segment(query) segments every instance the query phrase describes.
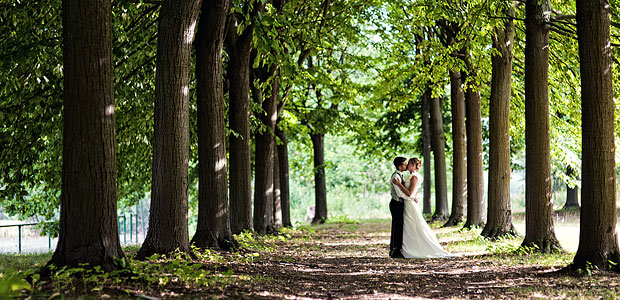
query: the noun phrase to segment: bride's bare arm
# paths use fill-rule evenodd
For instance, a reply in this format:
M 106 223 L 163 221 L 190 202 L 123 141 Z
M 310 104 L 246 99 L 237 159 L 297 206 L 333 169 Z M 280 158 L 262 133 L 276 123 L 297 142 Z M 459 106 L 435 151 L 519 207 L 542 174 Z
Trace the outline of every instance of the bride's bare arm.
M 402 184 L 398 179 L 394 178 L 392 181 L 393 184 L 397 185 L 402 192 L 406 195 L 407 195 L 407 197 L 411 196 L 411 192 L 406 188 Z
M 417 177 L 415 176 L 411 176 L 410 181 L 409 189 L 409 193 L 410 195 L 414 193 L 413 192 L 415 188 L 417 181 Z
M 410 181 L 411 179 L 411 182 L 409 188 L 409 195 L 414 195 L 414 197 L 417 192 L 417 187 L 418 177 L 416 176 L 411 176 Z M 415 196 L 413 200 L 417 203 L 419 201 L 415 198 Z

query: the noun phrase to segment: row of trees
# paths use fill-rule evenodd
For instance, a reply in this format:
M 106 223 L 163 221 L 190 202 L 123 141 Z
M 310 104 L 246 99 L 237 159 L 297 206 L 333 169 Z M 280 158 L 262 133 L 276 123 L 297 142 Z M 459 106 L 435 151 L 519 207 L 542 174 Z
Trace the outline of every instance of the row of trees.
M 388 13 L 393 17 L 408 20 L 402 25 L 392 25 L 397 31 L 385 35 L 398 35 L 409 43 L 393 43 L 389 49 L 400 65 L 393 65 L 391 70 L 398 70 L 394 76 L 386 76 L 385 81 L 402 80 L 401 89 L 421 95 L 422 109 L 423 154 L 427 163 L 430 157 L 428 148 L 434 153 L 434 164 L 436 202 L 433 220 L 447 220 L 444 226 L 453 226 L 465 219 L 465 227 L 484 226 L 482 235 L 489 238 L 516 234 L 511 218 L 510 193 L 511 167 L 519 167 L 511 159 L 511 154 L 525 146 L 526 182 L 526 230 L 523 246 L 532 246 L 544 252 L 562 251 L 554 233 L 551 185 L 551 137 L 558 135 L 550 130 L 550 117 L 556 117 L 574 127 L 579 125 L 576 120 L 581 118 L 583 143 L 561 148 L 564 168 L 573 171 L 576 161 L 569 161 L 570 153 L 579 152 L 579 144 L 583 147 L 581 165 L 583 182 L 580 246 L 574 261 L 575 267 L 584 267 L 587 261 L 602 268 L 612 268 L 619 258 L 616 234 L 614 124 L 609 3 L 577 1 L 577 16 L 569 14 L 575 7 L 561 6 L 568 14 L 552 9 L 549 1 L 527 1 L 523 3 L 515 1 L 500 1 L 492 4 L 482 1 L 436 3 L 424 1 L 388 6 Z M 581 108 L 575 109 L 571 106 L 550 108 L 549 93 L 549 79 L 550 53 L 556 56 L 569 54 L 580 59 L 579 65 L 564 61 L 556 62 L 556 73 L 570 73 L 561 76 L 581 78 Z M 441 114 L 443 89 L 446 83 L 451 86 L 450 93 L 453 186 L 452 211 L 448 212 L 444 158 L 445 141 Z M 488 163 L 488 219 L 484 221 L 483 169 L 485 157 Z M 556 40 L 565 43 L 557 53 L 550 52 L 549 34 L 552 29 L 556 32 Z M 579 92 L 556 89 L 555 97 L 578 97 Z M 425 212 L 430 213 L 430 189 L 425 188 Z M 565 38 L 578 40 L 578 54 L 571 50 L 572 42 L 565 42 Z M 403 101 L 391 90 L 386 93 L 390 100 Z M 515 133 L 524 129 L 525 137 L 521 145 Z M 488 96 L 488 107 L 481 105 L 481 93 Z M 488 123 L 482 124 L 483 109 L 488 109 Z M 516 81 L 512 75 L 514 68 L 520 73 Z M 483 140 L 488 141 L 487 152 L 483 151 Z M 426 172 L 425 184 L 430 182 L 430 172 Z M 406 71 L 412 64 L 417 67 Z M 518 64 L 512 63 L 516 56 Z
M 2 102 L 2 143 L 10 146 L 2 150 L 0 190 L 8 210 L 28 216 L 44 212 L 51 219 L 56 201 L 36 201 L 42 205 L 27 205 L 30 200 L 61 199 L 60 239 L 52 264 L 92 263 L 112 268 L 114 260 L 122 256 L 116 233 L 117 200 L 138 199 L 150 189 L 151 205 L 149 231 L 139 256 L 189 249 L 187 222 L 188 190 L 198 180 L 198 228 L 191 242 L 200 247 L 232 248 L 235 244 L 232 234 L 251 228 L 262 234 L 289 224 L 287 136 L 309 135 L 314 151 L 316 202 L 315 224 L 328 218 L 323 149 L 325 133 L 349 130 L 357 144 L 371 155 L 384 158 L 395 150 L 410 147 L 402 142 L 400 125 L 421 115 L 421 147 L 427 171 L 434 161 L 436 206 L 433 218 L 455 226 L 466 218 L 465 227 L 485 225 L 482 235 L 492 238 L 513 233 L 509 193 L 511 155 L 526 146 L 526 175 L 526 245 L 535 245 L 544 252 L 560 249 L 553 232 L 551 193 L 551 149 L 555 127 L 568 137 L 580 136 L 572 130 L 583 123 L 582 196 L 582 240 L 574 263 L 582 266 L 587 260 L 602 267 L 618 259 L 615 225 L 614 175 L 613 112 L 609 6 L 577 7 L 577 33 L 573 16 L 552 11 L 548 2 L 472 1 L 467 3 L 422 1 L 276 1 L 168 0 L 155 4 L 100 0 L 62 2 L 62 39 L 60 35 L 59 2 L 51 0 L 31 9 L 17 3 L 8 5 L 2 18 L 10 20 L 3 43 L 3 72 L 10 82 L 2 87 Z M 446 149 L 452 152 L 452 212 L 448 211 Z M 591 81 L 582 81 L 582 109 L 561 98 L 579 98 L 571 80 L 586 77 Z M 488 219 L 484 220 L 483 170 L 486 160 L 489 170 Z M 580 67 L 561 59 L 575 53 L 575 34 L 579 41 Z M 425 178 L 424 212 L 430 213 L 430 177 Z M 560 160 L 563 169 L 578 170 L 578 160 Z M 578 141 L 558 152 L 579 153 Z M 34 23 L 27 9 L 42 16 L 42 24 Z M 450 84 L 450 104 L 442 100 L 446 84 Z M 550 86 L 557 91 L 551 110 L 548 91 Z M 557 43 L 549 43 L 549 30 L 556 32 Z M 560 58 L 549 64 L 550 53 Z M 549 52 L 554 45 L 562 45 L 560 50 Z M 547 70 L 554 67 L 551 82 Z M 58 158 L 62 150 L 62 173 Z
M 189 250 L 188 219 L 188 190 L 190 183 L 190 161 L 198 161 L 198 228 L 191 241 L 195 246 L 227 249 L 237 246 L 232 235 L 248 229 L 261 233 L 272 232 L 277 226 L 290 226 L 288 195 L 288 173 L 286 123 L 276 127 L 276 122 L 291 122 L 281 118 L 286 103 L 304 132 L 309 134 L 315 150 L 316 213 L 313 223 L 324 222 L 327 216 L 323 145 L 324 135 L 339 121 L 338 101 L 347 97 L 346 89 L 349 79 L 345 73 L 333 78 L 325 74 L 336 71 L 346 53 L 323 45 L 337 42 L 337 36 L 354 27 L 348 15 L 339 15 L 352 8 L 359 9 L 363 4 L 321 2 L 311 5 L 304 2 L 266 1 L 167 1 L 137 9 L 115 4 L 123 25 L 114 24 L 111 1 L 84 1 L 62 1 L 62 70 L 63 92 L 62 139 L 62 174 L 60 198 L 60 226 L 58 247 L 50 263 L 60 265 L 74 265 L 85 262 L 111 269 L 117 259 L 122 258 L 116 227 L 117 180 L 123 195 L 130 195 L 145 175 L 116 170 L 117 161 L 136 159 L 139 153 L 126 154 L 151 145 L 135 145 L 135 137 L 116 137 L 116 126 L 142 137 L 150 124 L 136 116 L 135 122 L 116 121 L 117 116 L 143 108 L 142 103 L 129 105 L 129 110 L 115 108 L 115 88 L 125 80 L 142 88 L 135 80 L 154 71 L 152 163 L 150 186 L 151 203 L 148 234 L 137 256 Z M 34 189 L 15 181 L 33 170 L 47 168 L 31 162 L 20 165 L 5 164 L 9 176 L 2 179 L 5 192 L 19 192 L 10 196 L 9 208 L 19 212 L 25 190 L 30 195 Z M 149 31 L 154 33 L 139 36 L 142 47 L 132 48 L 129 36 L 114 39 L 112 32 L 120 28 L 138 36 L 138 31 Z M 191 121 L 190 91 L 196 89 L 196 119 Z M 195 132 L 197 140 L 197 159 L 191 159 L 191 135 Z M 132 148 L 117 159 L 117 146 Z M 156 53 L 148 57 L 151 41 L 156 41 Z M 124 76 L 115 82 L 114 70 L 120 70 Z M 16 153 L 20 143 L 11 139 L 10 145 Z M 133 60 L 133 67 L 122 71 L 121 66 Z M 297 81 L 304 75 L 306 79 L 301 88 Z M 6 92 L 6 96 L 20 98 L 17 94 Z M 12 61 L 16 69 L 22 67 L 19 62 Z M 254 176 L 254 196 L 250 194 Z M 31 92 L 36 97 L 42 96 L 36 90 Z

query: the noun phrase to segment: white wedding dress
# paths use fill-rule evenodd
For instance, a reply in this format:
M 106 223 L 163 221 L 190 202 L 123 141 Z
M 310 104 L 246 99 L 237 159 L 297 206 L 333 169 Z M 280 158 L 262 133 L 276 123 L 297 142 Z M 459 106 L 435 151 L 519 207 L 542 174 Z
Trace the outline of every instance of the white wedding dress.
M 419 206 L 414 200 L 416 198 L 417 192 L 422 181 L 422 176 L 417 172 L 413 172 L 412 175 L 418 177 L 418 179 L 412 195 L 404 201 L 404 215 L 403 238 L 403 244 L 401 252 L 405 258 L 436 258 L 454 256 L 455 255 L 444 250 L 438 241 L 436 236 L 430 227 L 426 222 L 423 216 Z M 406 180 L 406 187 L 409 188 L 411 180 Z

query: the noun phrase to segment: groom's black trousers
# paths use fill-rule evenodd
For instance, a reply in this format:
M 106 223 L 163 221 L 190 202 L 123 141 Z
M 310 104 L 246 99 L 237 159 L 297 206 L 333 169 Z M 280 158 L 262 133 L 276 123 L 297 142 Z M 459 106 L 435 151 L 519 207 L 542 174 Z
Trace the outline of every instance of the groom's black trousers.
M 403 235 L 403 231 L 404 217 L 403 218 L 404 210 L 404 202 L 394 201 L 396 200 L 392 199 L 389 205 L 390 210 L 392 218 L 391 230 L 390 249 L 390 256 L 396 250 L 400 251 L 402 248 Z

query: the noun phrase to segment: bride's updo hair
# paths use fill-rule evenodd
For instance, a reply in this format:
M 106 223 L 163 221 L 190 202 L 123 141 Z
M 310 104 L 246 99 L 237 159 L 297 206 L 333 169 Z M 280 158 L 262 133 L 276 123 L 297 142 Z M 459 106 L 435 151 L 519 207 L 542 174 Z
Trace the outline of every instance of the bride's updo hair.
M 410 159 L 409 159 L 408 163 L 411 164 L 412 164 L 418 168 L 418 169 L 421 168 L 421 164 L 422 162 L 419 158 L 415 157 Z

